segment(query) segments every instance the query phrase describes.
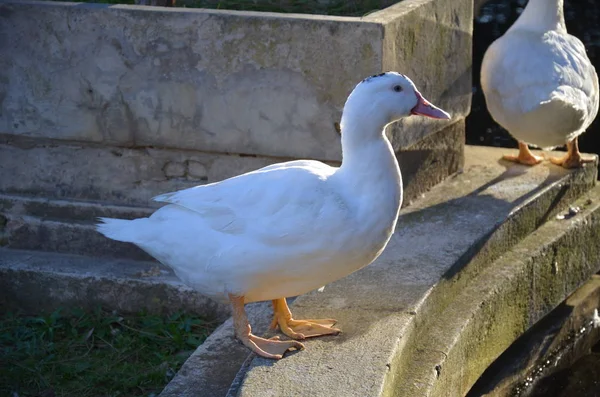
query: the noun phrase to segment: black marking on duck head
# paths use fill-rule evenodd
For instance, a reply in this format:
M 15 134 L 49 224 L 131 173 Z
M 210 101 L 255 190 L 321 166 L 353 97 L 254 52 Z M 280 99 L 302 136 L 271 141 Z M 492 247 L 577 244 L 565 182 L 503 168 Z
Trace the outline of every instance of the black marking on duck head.
M 391 73 L 392 74 L 399 75 L 405 78 L 407 78 L 408 77 L 403 74 L 401 74 L 396 72 L 392 72 L 388 71 L 389 72 L 385 72 L 373 75 L 366 78 L 361 82 L 368 82 L 376 78 L 384 76 Z
M 383 73 L 373 75 L 366 78 L 361 82 L 367 82 L 372 80 L 372 79 L 386 75 L 387 72 L 383 72 Z

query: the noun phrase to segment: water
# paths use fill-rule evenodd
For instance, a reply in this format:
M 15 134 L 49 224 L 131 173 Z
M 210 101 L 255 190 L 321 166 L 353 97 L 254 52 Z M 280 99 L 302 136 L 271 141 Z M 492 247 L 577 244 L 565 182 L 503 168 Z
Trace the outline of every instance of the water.
M 528 397 L 600 397 L 600 341 L 592 348 L 590 353 L 582 357 L 574 363 L 571 367 L 567 368 L 540 380 L 533 391 Z

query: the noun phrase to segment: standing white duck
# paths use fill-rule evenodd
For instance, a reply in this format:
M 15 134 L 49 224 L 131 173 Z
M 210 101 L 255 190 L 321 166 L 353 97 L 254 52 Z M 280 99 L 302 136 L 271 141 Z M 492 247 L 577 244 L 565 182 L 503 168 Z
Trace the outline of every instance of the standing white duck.
M 522 14 L 506 33 L 492 44 L 486 52 L 481 69 L 481 83 L 488 109 L 493 118 L 519 141 L 519 156 L 505 155 L 505 159 L 529 165 L 535 165 L 542 161 L 542 157 L 533 155 L 526 144 L 531 144 L 545 149 L 549 149 L 567 144 L 568 154 L 562 158 L 549 158 L 553 163 L 568 168 L 575 168 L 594 160 L 582 158 L 579 152 L 577 138 L 592 123 L 598 111 L 599 90 L 597 74 L 586 53 L 585 47 L 579 39 L 567 33 L 564 17 L 563 0 L 530 0 Z
M 356 86 L 345 104 L 341 121 L 343 160 L 339 169 L 317 161 L 301 160 L 276 164 L 219 182 L 157 196 L 156 201 L 169 203 L 147 218 L 125 220 L 102 218 L 97 230 L 111 239 L 134 243 L 164 264 L 170 266 L 183 282 L 201 293 L 218 300 L 228 300 L 232 304 L 235 335 L 242 343 L 263 357 L 278 359 L 290 348 L 304 348 L 300 342 L 261 338 L 252 334 L 245 312 L 244 303 L 272 300 L 274 311 L 273 325 L 294 339 L 339 333 L 334 320 L 293 320 L 285 298 L 305 293 L 353 273 L 371 263 L 385 248 L 394 230 L 402 199 L 402 182 L 398 162 L 384 131 L 386 125 L 401 118 L 416 114 L 439 119 L 448 119 L 449 115 L 425 100 L 406 76 L 393 72 L 368 77 Z

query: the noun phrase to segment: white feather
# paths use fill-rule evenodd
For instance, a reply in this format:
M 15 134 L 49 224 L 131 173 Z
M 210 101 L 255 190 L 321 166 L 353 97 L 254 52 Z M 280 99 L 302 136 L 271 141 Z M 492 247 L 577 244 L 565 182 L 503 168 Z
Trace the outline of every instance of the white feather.
M 488 109 L 495 120 L 517 139 L 542 148 L 551 148 L 563 145 L 585 131 L 597 115 L 599 94 L 597 74 L 586 53 L 585 47 L 579 39 L 567 33 L 564 23 L 562 0 L 530 0 L 525 10 L 514 25 L 488 48 L 484 57 L 481 72 L 481 83 Z
M 112 239 L 134 243 L 163 263 L 171 267 L 182 281 L 204 294 L 217 299 L 226 299 L 228 294 L 244 295 L 246 303 L 298 295 L 321 287 L 369 264 L 383 251 L 394 230 L 402 198 L 402 186 L 399 167 L 394 152 L 382 131 L 387 123 L 409 114 L 418 101 L 414 86 L 408 78 L 393 72 L 358 84 L 344 107 L 342 141 L 344 160 L 340 169 L 316 161 L 302 160 L 276 164 L 219 182 L 156 196 L 155 201 L 167 203 L 148 218 L 128 221 L 103 218 L 97 228 L 99 232 Z M 405 88 L 399 92 L 393 89 L 398 83 Z

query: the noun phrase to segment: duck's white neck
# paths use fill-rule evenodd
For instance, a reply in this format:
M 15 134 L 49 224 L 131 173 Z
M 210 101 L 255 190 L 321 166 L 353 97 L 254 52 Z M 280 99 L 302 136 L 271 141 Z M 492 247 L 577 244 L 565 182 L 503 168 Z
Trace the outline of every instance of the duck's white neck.
M 366 211 L 370 211 L 374 208 L 380 208 L 381 211 L 391 215 L 396 215 L 400 207 L 402 198 L 402 183 L 400 171 L 396 157 L 390 143 L 384 133 L 384 129 L 387 123 L 376 109 L 370 113 L 363 108 L 360 114 L 353 112 L 344 112 L 341 122 L 342 134 L 342 146 L 343 158 L 339 173 L 347 187 L 355 197 L 360 197 L 362 202 L 367 204 Z
M 346 168 L 364 165 L 363 161 L 364 151 L 373 144 L 378 144 L 387 140 L 383 132 L 387 123 L 385 119 L 377 111 L 369 112 L 359 112 L 344 111 L 340 125 L 342 130 L 341 139 L 343 156 L 342 167 Z
M 522 14 L 511 28 L 511 30 L 516 29 L 521 29 L 539 32 L 544 32 L 553 30 L 566 32 L 566 26 L 564 16 L 564 0 L 530 0 Z

